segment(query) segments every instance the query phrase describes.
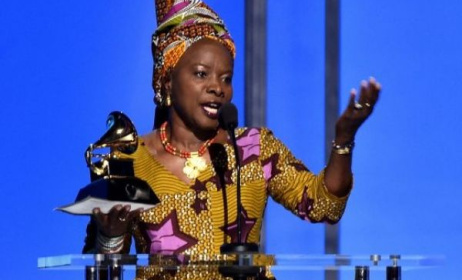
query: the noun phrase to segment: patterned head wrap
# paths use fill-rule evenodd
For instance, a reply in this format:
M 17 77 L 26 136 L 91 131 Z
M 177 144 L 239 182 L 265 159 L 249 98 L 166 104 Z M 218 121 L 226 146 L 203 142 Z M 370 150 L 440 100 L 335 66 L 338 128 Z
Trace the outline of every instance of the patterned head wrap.
M 200 0 L 155 0 L 157 17 L 157 29 L 154 34 L 152 40 L 152 52 L 154 60 L 153 87 L 155 91 L 155 101 L 157 105 L 164 105 L 164 97 L 162 81 L 168 71 L 174 67 L 187 49 L 195 42 L 203 38 L 209 38 L 217 41 L 223 44 L 235 58 L 235 45 L 221 18 L 210 8 Z

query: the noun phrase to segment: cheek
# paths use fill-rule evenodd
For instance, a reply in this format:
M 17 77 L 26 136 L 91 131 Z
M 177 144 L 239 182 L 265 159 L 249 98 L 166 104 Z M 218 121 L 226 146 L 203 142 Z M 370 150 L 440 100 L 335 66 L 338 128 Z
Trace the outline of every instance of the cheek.
M 225 96 L 226 100 L 228 101 L 232 100 L 233 96 L 233 89 L 231 86 L 230 89 L 226 91 Z
M 230 83 L 222 82 L 221 84 L 221 88 L 224 93 L 227 96 L 225 97 L 230 96 L 231 96 L 232 98 L 234 90 L 233 84 L 232 82 Z
M 184 100 L 186 99 L 191 100 L 189 99 L 194 98 L 194 93 L 197 91 L 195 85 L 192 83 L 182 83 L 178 85 L 177 85 L 173 88 L 172 89 L 172 98 L 178 101 Z

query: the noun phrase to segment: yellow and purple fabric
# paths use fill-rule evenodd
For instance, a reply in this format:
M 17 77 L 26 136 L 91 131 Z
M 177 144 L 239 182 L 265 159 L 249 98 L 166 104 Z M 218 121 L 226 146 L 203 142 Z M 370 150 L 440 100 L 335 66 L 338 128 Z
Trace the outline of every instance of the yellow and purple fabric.
M 152 52 L 154 60 L 153 87 L 155 91 L 155 102 L 159 105 L 163 105 L 164 97 L 162 80 L 169 70 L 174 67 L 187 49 L 195 42 L 203 38 L 208 38 L 216 40 L 224 45 L 235 58 L 235 46 L 233 41 L 222 20 L 213 10 L 200 0 L 156 0 L 156 4 L 157 22 L 158 26 L 152 38 Z
M 185 183 L 163 165 L 150 152 L 141 139 L 136 151 L 130 155 L 117 152 L 118 157 L 133 159 L 135 175 L 149 184 L 161 201 L 157 206 L 141 213 L 132 226 L 130 233 L 126 235 L 125 249 L 129 250 L 133 236 L 137 253 L 161 254 L 166 255 L 208 256 L 212 258 L 220 253 L 220 246 L 225 243 L 236 242 L 238 238 L 237 223 L 238 210 L 236 198 L 237 176 L 235 165 L 234 150 L 231 142 L 211 144 L 209 150 L 211 161 L 205 170 L 200 172 L 197 178 Z M 236 132 L 239 157 L 241 161 L 241 196 L 242 211 L 239 215 L 242 223 L 241 241 L 260 244 L 261 227 L 266 206 L 269 196 L 302 219 L 312 222 L 336 223 L 343 214 L 349 196 L 337 197 L 329 193 L 324 183 L 324 171 L 317 175 L 309 171 L 271 131 L 265 128 L 238 128 Z M 149 267 L 137 270 L 137 279 L 222 279 L 218 272 L 188 271 L 179 272 L 170 278 L 166 274 Z M 84 252 L 92 252 L 95 245 L 96 228 L 90 222 Z
M 150 154 L 142 141 L 133 155 L 120 154 L 119 156 L 133 159 L 136 176 L 148 182 L 161 201 L 157 206 L 142 213 L 132 231 L 137 253 L 198 256 L 219 254 L 222 243 L 237 242 L 237 230 L 236 175 L 234 153 L 231 143 L 214 144 L 209 147 L 211 161 L 196 179 L 187 183 L 179 179 Z M 334 223 L 340 219 L 344 211 L 348 196 L 340 198 L 330 194 L 324 184 L 324 171 L 317 175 L 309 171 L 300 161 L 296 159 L 284 144 L 274 137 L 271 131 L 265 128 L 239 128 L 237 132 L 237 143 L 241 161 L 241 178 L 242 212 L 240 213 L 242 225 L 241 241 L 259 243 L 264 213 L 268 198 L 271 197 L 303 220 Z M 161 279 L 159 274 L 147 268 L 138 271 L 138 279 Z M 173 279 L 203 279 L 193 271 L 177 273 Z M 218 274 L 206 279 L 222 279 Z

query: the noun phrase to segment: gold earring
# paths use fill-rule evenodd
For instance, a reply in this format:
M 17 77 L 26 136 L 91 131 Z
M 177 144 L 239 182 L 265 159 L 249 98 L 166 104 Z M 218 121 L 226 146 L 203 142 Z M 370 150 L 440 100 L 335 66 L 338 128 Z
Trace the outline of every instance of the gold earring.
M 167 95 L 165 101 L 165 105 L 166 107 L 170 107 L 171 105 L 171 100 L 170 95 Z

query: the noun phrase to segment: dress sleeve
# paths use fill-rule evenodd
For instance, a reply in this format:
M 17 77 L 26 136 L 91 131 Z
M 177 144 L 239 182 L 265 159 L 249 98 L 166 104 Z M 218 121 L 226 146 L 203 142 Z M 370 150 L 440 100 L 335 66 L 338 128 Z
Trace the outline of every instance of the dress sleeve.
M 334 223 L 338 222 L 343 214 L 349 194 L 343 197 L 338 197 L 330 193 L 324 183 L 324 170 L 317 175 L 308 170 L 302 162 L 294 157 L 290 151 L 280 140 L 276 139 L 271 131 L 265 128 L 261 128 L 261 162 L 266 182 L 269 195 L 277 202 L 281 204 L 288 209 L 301 218 L 313 222 L 323 222 Z

